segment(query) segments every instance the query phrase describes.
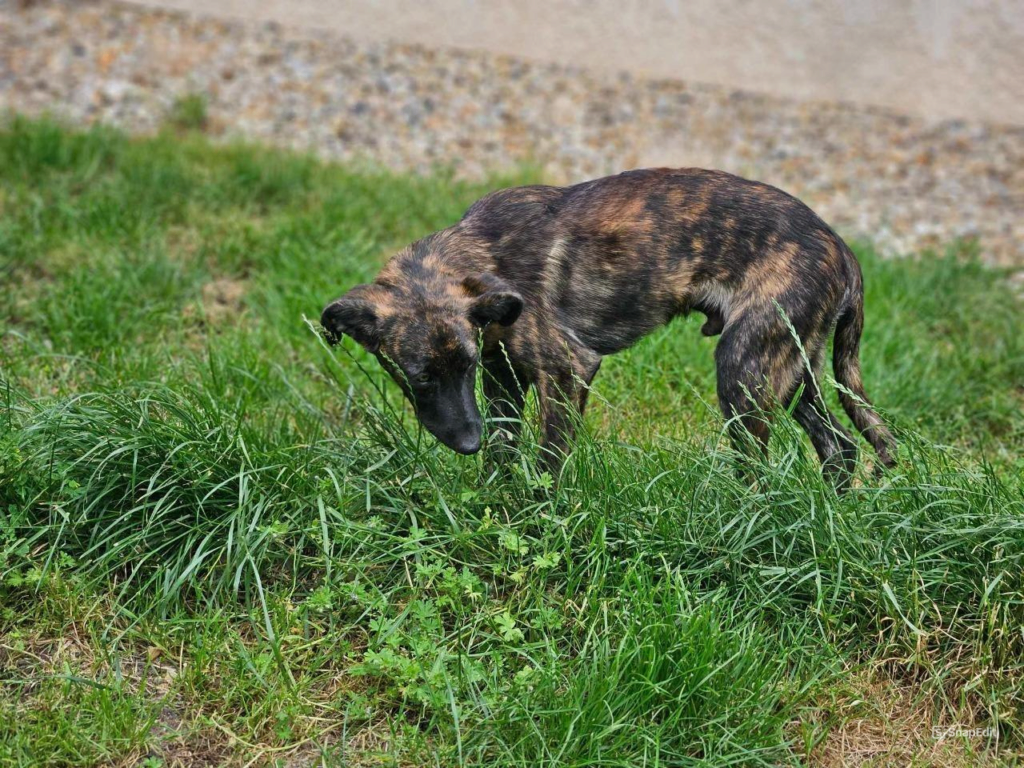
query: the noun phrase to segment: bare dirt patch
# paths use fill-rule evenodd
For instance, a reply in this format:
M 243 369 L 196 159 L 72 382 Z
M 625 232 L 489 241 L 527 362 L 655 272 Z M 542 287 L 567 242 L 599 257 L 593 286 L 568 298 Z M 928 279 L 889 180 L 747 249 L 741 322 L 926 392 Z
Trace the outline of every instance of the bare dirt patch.
M 228 278 L 218 278 L 203 285 L 200 300 L 186 306 L 183 313 L 187 320 L 194 320 L 200 325 L 219 326 L 233 323 L 244 312 L 244 298 L 246 294 L 246 285 L 245 281 Z

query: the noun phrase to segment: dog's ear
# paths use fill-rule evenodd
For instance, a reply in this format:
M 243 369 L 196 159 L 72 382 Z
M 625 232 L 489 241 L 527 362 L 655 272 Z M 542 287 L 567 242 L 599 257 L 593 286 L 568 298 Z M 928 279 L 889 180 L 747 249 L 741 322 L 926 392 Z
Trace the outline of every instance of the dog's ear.
M 485 273 L 464 280 L 463 286 L 473 298 L 468 314 L 471 322 L 478 327 L 484 327 L 493 321 L 505 326 L 512 325 L 519 317 L 523 309 L 524 303 L 522 296 L 505 281 L 497 276 Z
M 387 289 L 382 286 L 371 284 L 356 286 L 324 309 L 321 318 L 321 323 L 328 341 L 333 345 L 338 343 L 343 335 L 348 335 L 373 354 L 378 351 L 381 342 L 382 320 L 388 307 Z

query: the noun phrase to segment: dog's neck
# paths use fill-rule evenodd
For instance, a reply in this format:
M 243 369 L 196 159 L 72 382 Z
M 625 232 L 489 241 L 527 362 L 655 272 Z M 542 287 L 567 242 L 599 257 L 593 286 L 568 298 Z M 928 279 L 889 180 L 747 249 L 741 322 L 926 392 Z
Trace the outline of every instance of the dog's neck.
M 430 288 L 431 292 L 443 294 L 443 284 L 460 284 L 469 275 L 494 271 L 494 263 L 489 250 L 479 239 L 460 225 L 436 232 L 408 246 L 389 260 L 377 277 L 376 282 L 394 288 L 412 287 Z

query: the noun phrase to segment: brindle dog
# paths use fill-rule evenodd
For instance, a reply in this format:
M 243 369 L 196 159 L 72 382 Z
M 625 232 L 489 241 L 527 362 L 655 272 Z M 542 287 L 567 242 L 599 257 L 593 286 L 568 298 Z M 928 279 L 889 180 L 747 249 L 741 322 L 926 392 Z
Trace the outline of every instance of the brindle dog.
M 720 172 L 695 169 L 637 170 L 568 187 L 528 186 L 497 191 L 476 202 L 457 224 L 413 243 L 392 258 L 371 284 L 357 286 L 325 308 L 320 322 L 332 343 L 346 333 L 376 355 L 413 404 L 420 422 L 444 444 L 462 454 L 474 454 L 481 446 L 482 421 L 473 395 L 477 364 L 484 365 L 484 391 L 493 417 L 512 441 L 528 387 L 535 386 L 543 425 L 543 459 L 556 471 L 569 443 L 576 414 L 582 414 L 590 385 L 604 356 L 621 351 L 675 317 L 696 310 L 706 315 L 703 335 L 722 335 L 715 352 L 719 403 L 738 446 L 767 446 L 766 413 L 799 397 L 791 412 L 812 440 L 826 474 L 840 491 L 848 485 L 857 450 L 853 438 L 826 405 L 817 382 L 829 336 L 835 333 L 833 363 L 843 408 L 886 466 L 893 465 L 894 439 L 864 394 L 858 354 L 863 322 L 862 276 L 857 260 L 845 243 L 802 202 L 775 188 Z

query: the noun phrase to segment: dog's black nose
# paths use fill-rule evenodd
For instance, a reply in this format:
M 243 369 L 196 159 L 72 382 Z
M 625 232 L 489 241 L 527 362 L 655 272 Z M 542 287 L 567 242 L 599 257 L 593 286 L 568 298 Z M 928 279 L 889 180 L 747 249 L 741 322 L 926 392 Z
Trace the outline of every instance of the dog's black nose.
M 339 317 L 339 311 L 337 301 L 326 307 L 321 314 L 320 323 L 323 329 L 326 340 L 333 345 L 338 343 L 342 334 Z
M 480 450 L 481 444 L 481 438 L 479 434 L 468 434 L 458 437 L 452 444 L 452 448 L 458 453 L 464 455 L 471 455 L 476 453 Z

